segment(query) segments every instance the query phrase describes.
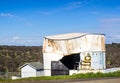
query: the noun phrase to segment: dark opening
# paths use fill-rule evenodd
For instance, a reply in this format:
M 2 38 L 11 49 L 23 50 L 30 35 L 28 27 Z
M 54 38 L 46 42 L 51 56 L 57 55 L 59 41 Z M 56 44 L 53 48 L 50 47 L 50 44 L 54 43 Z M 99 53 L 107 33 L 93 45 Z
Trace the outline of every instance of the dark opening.
M 70 54 L 72 55 L 64 56 L 60 61 L 69 69 L 77 69 L 78 65 L 79 67 L 80 58 L 80 54 Z

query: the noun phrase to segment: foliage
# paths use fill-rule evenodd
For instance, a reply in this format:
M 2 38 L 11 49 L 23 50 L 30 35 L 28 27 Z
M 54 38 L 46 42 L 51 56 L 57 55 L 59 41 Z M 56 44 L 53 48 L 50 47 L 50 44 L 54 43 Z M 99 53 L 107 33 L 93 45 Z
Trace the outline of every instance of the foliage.
M 14 72 L 18 71 L 18 67 L 19 67 L 25 63 L 27 62 L 31 62 L 40 61 L 42 62 L 42 46 L 0 46 L 0 73 L 1 71 L 4 72 L 2 71 L 9 72 Z
M 106 44 L 106 64 L 107 68 L 116 67 L 120 67 L 120 44 L 118 43 L 114 43 L 110 44 Z

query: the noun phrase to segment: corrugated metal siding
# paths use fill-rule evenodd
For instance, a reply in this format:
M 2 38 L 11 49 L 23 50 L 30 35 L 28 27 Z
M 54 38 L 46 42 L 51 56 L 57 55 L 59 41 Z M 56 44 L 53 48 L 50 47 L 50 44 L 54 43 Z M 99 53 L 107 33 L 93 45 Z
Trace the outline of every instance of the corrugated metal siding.
M 60 40 L 52 39 L 45 38 L 44 40 L 43 49 L 43 53 L 55 53 L 64 55 L 68 55 L 72 54 L 77 53 L 88 51 L 105 51 L 105 39 L 104 35 L 92 34 L 88 34 L 77 38 L 67 39 Z

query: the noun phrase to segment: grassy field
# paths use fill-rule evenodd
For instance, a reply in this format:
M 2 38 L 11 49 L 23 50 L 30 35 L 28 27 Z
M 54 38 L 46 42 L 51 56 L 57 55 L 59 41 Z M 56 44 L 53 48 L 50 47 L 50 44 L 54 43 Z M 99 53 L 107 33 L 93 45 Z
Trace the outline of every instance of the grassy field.
M 23 81 L 33 81 L 46 80 L 63 80 L 74 79 L 78 79 L 91 78 L 98 78 L 111 77 L 120 77 L 120 71 L 116 71 L 118 72 L 106 73 L 91 73 L 81 74 L 77 74 L 69 76 L 69 75 L 55 76 L 46 76 L 38 77 L 34 77 L 19 79 L 15 80 L 7 79 L 8 80 L 2 79 L 0 77 L 0 82 L 13 82 L 20 81 L 18 82 Z

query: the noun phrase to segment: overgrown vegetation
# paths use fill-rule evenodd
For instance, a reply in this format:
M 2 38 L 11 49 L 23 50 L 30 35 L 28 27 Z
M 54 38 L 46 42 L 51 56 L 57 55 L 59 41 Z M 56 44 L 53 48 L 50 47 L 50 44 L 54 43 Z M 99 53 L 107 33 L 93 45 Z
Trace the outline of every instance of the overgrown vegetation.
M 78 79 L 91 78 L 97 78 L 110 77 L 120 77 L 120 71 L 116 71 L 118 72 L 104 73 L 98 73 L 100 72 L 96 73 L 91 73 L 81 74 L 77 74 L 69 76 L 68 75 L 56 76 L 49 76 L 35 77 L 26 78 L 15 80 L 9 80 L 11 79 L 8 80 L 0 79 L 0 82 L 13 82 L 20 81 L 18 82 L 23 81 L 34 81 L 47 80 L 61 80 L 74 79 Z
M 106 64 L 107 68 L 118 67 L 120 67 L 120 43 L 113 43 L 111 44 L 106 44 Z
M 0 46 L 0 72 L 1 70 L 0 74 L 2 72 L 8 72 L 6 71 L 12 72 L 16 72 L 18 71 L 18 67 L 19 67 L 25 63 L 27 62 L 31 62 L 38 61 L 42 62 L 42 46 Z

